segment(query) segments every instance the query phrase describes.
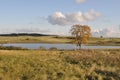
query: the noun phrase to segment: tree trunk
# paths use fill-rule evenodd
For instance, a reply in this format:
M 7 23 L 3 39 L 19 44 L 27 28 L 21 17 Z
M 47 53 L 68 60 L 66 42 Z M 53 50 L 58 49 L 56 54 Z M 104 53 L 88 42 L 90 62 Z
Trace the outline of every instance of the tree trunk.
M 81 47 L 81 43 L 80 42 L 79 49 L 80 50 L 82 46 Z
M 81 42 L 80 44 L 80 50 L 82 47 Z
M 79 46 L 79 50 L 80 50 L 82 46 L 80 41 Z

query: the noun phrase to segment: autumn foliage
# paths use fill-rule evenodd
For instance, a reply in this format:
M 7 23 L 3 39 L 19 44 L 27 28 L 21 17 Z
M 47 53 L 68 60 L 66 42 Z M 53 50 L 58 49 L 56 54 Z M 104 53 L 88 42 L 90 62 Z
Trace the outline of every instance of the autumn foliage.
M 91 35 L 91 30 L 89 26 L 88 25 L 84 25 L 76 24 L 77 25 L 73 25 L 70 31 L 72 36 L 73 36 L 74 39 L 73 42 L 74 43 L 80 48 L 81 48 L 81 44 L 86 44 L 89 39 Z

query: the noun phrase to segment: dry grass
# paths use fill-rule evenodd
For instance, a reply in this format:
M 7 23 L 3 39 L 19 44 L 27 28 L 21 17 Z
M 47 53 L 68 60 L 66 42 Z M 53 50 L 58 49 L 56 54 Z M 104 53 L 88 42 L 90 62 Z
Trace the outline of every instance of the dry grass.
M 0 43 L 71 43 L 72 41 L 71 37 L 59 36 L 5 36 L 7 37 L 3 36 L 0 36 Z M 108 46 L 112 45 L 116 46 L 120 46 L 120 38 L 92 38 L 88 41 L 88 45 L 108 45 Z
M 39 36 L 41 37 L 35 36 L 37 37 L 33 36 L 11 36 L 13 37 L 9 36 L 5 37 L 6 36 L 0 36 L 0 43 L 66 43 L 70 42 L 70 40 L 66 38 L 61 38 L 59 39 L 54 37 L 56 36 Z
M 111 50 L 106 49 L 104 50 L 89 50 L 71 51 L 49 51 L 31 50 L 0 50 L 0 79 L 3 80 L 119 80 L 120 78 L 120 49 L 109 49 Z

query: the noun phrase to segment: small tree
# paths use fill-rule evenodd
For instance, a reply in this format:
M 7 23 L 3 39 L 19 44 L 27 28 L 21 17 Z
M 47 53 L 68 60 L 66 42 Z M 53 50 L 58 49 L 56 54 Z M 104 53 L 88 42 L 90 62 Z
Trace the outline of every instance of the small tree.
M 80 49 L 81 49 L 81 45 L 82 43 L 86 44 L 91 35 L 91 30 L 89 26 L 88 25 L 84 25 L 76 24 L 77 25 L 73 25 L 70 31 L 72 36 L 73 36 L 74 39 L 73 43 L 75 43 L 79 48 Z

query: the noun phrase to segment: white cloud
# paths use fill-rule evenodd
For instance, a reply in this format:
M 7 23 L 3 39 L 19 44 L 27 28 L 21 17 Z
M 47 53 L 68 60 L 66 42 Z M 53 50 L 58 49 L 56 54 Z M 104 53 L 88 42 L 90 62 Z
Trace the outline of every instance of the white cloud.
M 85 13 L 79 12 L 81 11 L 73 13 L 64 14 L 61 12 L 56 12 L 51 15 L 49 15 L 47 19 L 49 23 L 53 24 L 54 25 L 65 25 L 77 23 L 87 22 L 93 20 L 94 20 L 100 16 L 101 14 L 93 10 L 88 11 L 90 12 Z
M 55 12 L 55 13 L 49 16 L 48 18 L 48 22 L 54 25 L 56 24 L 61 25 L 66 25 L 67 23 L 65 15 L 60 12 Z
M 92 31 L 92 35 L 96 37 L 101 37 L 99 36 L 108 37 L 120 37 L 120 32 L 119 32 L 112 28 L 106 28 L 102 29 L 99 29 L 101 30 L 97 29 Z
M 78 3 L 82 3 L 86 1 L 87 0 L 75 0 L 77 4 Z
M 83 15 L 86 20 L 93 20 L 100 16 L 101 14 L 93 10 L 92 10 L 88 12 Z

